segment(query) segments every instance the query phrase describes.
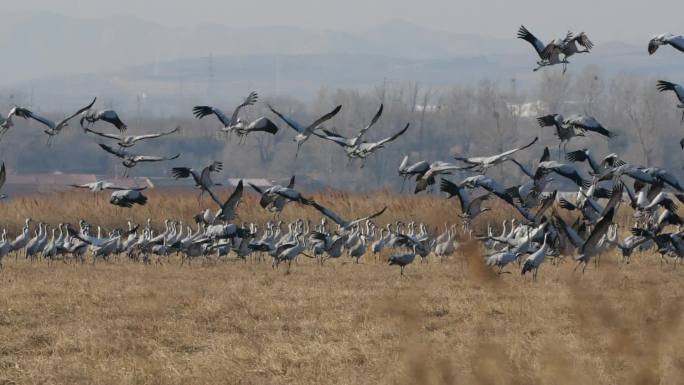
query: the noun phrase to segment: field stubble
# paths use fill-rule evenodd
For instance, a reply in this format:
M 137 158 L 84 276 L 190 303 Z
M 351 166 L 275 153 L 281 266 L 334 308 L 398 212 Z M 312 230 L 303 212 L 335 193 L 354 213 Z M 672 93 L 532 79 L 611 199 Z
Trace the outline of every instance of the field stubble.
M 683 268 L 661 267 L 658 256 L 637 254 L 630 265 L 618 264 L 616 256 L 603 257 L 599 270 L 590 265 L 585 276 L 573 274 L 570 260 L 557 266 L 543 264 L 537 283 L 519 277 L 517 265 L 509 269 L 513 274 L 496 275 L 483 266 L 480 247 L 466 241 L 457 254 L 445 262 L 415 263 L 407 269 L 408 279 L 400 279 L 397 269 L 367 255 L 358 266 L 344 258 L 321 266 L 303 258 L 288 273 L 271 270 L 269 263 L 205 261 L 181 268 L 177 259 L 163 265 L 144 266 L 120 259 L 95 265 L 30 263 L 10 256 L 0 274 L 0 383 L 209 384 L 237 383 L 252 384 L 334 383 L 351 384 L 678 384 L 684 376 L 683 333 L 681 329 Z M 149 205 L 139 210 L 118 211 L 120 220 L 107 220 L 117 211 L 87 194 L 79 194 L 81 203 L 60 203 L 58 199 L 22 198 L 9 202 L 0 220 L 11 226 L 19 226 L 25 216 L 54 223 L 83 217 L 93 223 L 119 227 L 128 218 L 141 223 L 146 217 L 188 219 L 198 210 L 196 196 L 152 193 Z M 360 215 L 388 204 L 388 211 L 379 221 L 416 219 L 437 227 L 454 219 L 457 203 L 426 197 L 400 197 L 388 194 L 362 196 L 327 193 L 315 197 L 345 215 Z M 268 219 L 249 196 L 239 212 L 244 221 Z M 287 220 L 299 215 L 318 221 L 318 214 L 292 206 L 282 216 Z M 497 209 L 490 218 L 498 222 L 504 209 Z

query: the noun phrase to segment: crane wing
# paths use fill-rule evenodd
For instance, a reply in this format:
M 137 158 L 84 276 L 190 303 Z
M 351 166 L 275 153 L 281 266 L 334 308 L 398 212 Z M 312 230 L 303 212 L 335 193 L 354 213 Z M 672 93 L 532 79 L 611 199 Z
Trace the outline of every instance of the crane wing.
M 272 106 L 268 105 L 268 108 L 275 114 L 283 120 L 286 124 L 299 133 L 303 133 L 305 129 L 303 126 L 296 121 L 274 109 Z
M 149 134 L 144 135 L 134 136 L 132 139 L 133 142 L 135 142 L 146 139 L 156 138 L 164 136 L 173 134 L 179 131 L 180 130 L 180 126 L 178 126 L 173 129 L 169 131 L 165 132 Z
M 94 104 L 96 102 L 97 98 L 95 97 L 91 102 L 91 103 L 86 106 L 81 108 L 71 115 L 68 116 L 59 122 L 58 125 L 63 124 L 75 117 L 90 109 Z
M 595 247 L 608 230 L 609 226 L 612 224 L 612 220 L 614 215 L 615 209 L 611 208 L 601 219 L 597 224 L 587 239 L 582 246 L 580 250 L 580 254 L 584 254 L 587 249 Z
M 369 147 L 364 150 L 370 151 L 374 150 L 376 148 L 381 147 L 386 143 L 390 142 L 396 139 L 405 133 L 408 129 L 411 123 L 407 123 L 403 129 L 395 134 L 387 138 L 386 138 L 374 143 L 368 143 Z
M 669 41 L 670 45 L 681 52 L 684 52 L 684 36 L 680 35 L 670 37 Z
M 258 93 L 254 91 L 252 91 L 245 99 L 241 104 L 236 107 L 232 115 L 230 122 L 232 124 L 236 124 L 238 119 L 238 115 L 241 108 L 244 107 L 248 106 L 253 105 L 257 102 L 258 98 Z
M 314 131 L 313 134 L 318 137 L 324 139 L 331 141 L 341 146 L 345 147 L 349 147 L 353 146 L 354 140 L 342 136 L 334 132 L 330 131 L 326 129 L 321 129 L 322 133 Z
M 39 122 L 45 125 L 51 129 L 54 129 L 56 126 L 55 122 L 39 115 L 38 115 L 27 109 L 23 109 L 23 114 L 17 116 L 21 116 L 26 118 L 30 118 Z
M 127 125 L 121 120 L 116 111 L 112 110 L 105 110 L 101 112 L 100 119 L 113 125 L 120 131 L 123 132 L 127 130 Z M 83 117 L 81 121 L 83 121 Z
M 381 104 L 378 110 L 372 119 L 370 123 L 359 132 L 355 138 L 353 144 L 358 144 L 358 141 L 362 139 L 362 138 L 369 129 L 377 123 L 383 112 L 384 106 L 385 105 Z
M 232 210 L 234 211 L 238 204 L 242 196 L 243 192 L 243 182 L 241 179 L 235 189 L 226 201 L 221 206 L 223 212 L 226 212 L 228 210 Z
M 270 133 L 275 135 L 278 131 L 278 127 L 269 119 L 265 117 L 261 117 L 251 123 L 247 126 L 246 131 L 252 132 L 253 131 L 261 131 Z
M 542 52 L 545 47 L 543 43 L 523 26 L 521 26 L 518 31 L 517 36 L 519 38 L 527 41 L 533 46 L 535 50 L 539 55 L 542 59 Z
M 679 101 L 684 104 L 684 89 L 681 85 L 666 81 L 659 80 L 657 84 L 657 89 L 661 92 L 669 91 L 673 91 L 676 95 Z
M 533 179 L 534 179 L 534 175 L 523 165 L 516 160 L 515 159 L 511 159 L 511 161 L 519 167 L 521 171 L 529 177 Z
M 199 185 L 201 183 L 200 179 L 194 170 L 190 168 L 184 167 L 175 167 L 171 169 L 171 174 L 175 179 L 186 178 L 192 176 L 195 182 L 195 183 Z
M 368 216 L 356 219 L 350 222 L 349 222 L 347 227 L 350 227 L 358 223 L 363 222 L 367 220 L 375 218 L 381 215 L 386 211 L 387 207 L 386 205 L 385 207 L 379 211 Z
M 442 178 L 440 181 L 440 191 L 448 193 L 450 198 L 457 195 L 460 203 L 462 213 L 467 215 L 467 210 L 471 203 L 467 194 L 461 187 L 454 183 L 446 179 Z
M 317 128 L 323 123 L 328 120 L 332 118 L 341 110 L 342 106 L 338 105 L 336 108 L 326 114 L 322 116 L 316 120 L 310 125 L 303 130 L 306 132 L 312 132 Z
M 4 185 L 6 181 L 6 170 L 4 161 L 0 167 L 0 187 L 1 189 Z
M 120 140 L 121 140 L 121 137 L 119 135 L 104 133 L 93 130 L 89 128 L 85 127 L 84 130 L 85 132 L 89 132 L 99 136 L 111 139 Z
M 224 128 L 230 126 L 230 121 L 226 115 L 219 109 L 215 107 L 211 106 L 194 106 L 193 109 L 193 113 L 196 118 L 201 119 L 206 116 L 214 114 L 219 120 L 223 124 Z
M 321 205 L 314 201 L 312 201 L 311 205 L 320 212 L 320 213 L 329 218 L 334 222 L 343 227 L 348 227 L 348 222 L 346 222 L 346 221 L 331 210 Z
M 258 194 L 263 195 L 263 190 L 259 187 L 251 183 L 249 183 L 249 184 Z
M 179 155 L 181 154 L 177 154 L 169 157 L 156 156 L 138 155 L 134 156 L 132 160 L 135 162 L 151 162 L 164 161 L 176 159 L 181 156 Z
M 130 154 L 123 150 L 118 150 L 111 147 L 107 145 L 101 143 L 97 143 L 103 150 L 120 158 L 125 158 L 129 156 Z
M 592 49 L 594 45 L 593 43 L 584 32 L 582 32 L 577 36 L 576 35 L 575 39 L 578 43 L 579 44 L 584 47 L 588 50 Z
M 538 117 L 537 120 L 538 124 L 542 127 L 548 127 L 555 126 L 556 124 L 556 114 L 549 114 L 551 115 L 547 115 L 540 117 Z

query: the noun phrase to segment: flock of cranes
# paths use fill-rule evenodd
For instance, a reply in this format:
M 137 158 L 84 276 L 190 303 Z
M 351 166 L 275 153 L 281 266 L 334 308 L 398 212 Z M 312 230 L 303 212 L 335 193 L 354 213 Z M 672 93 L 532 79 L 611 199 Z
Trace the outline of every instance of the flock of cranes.
M 433 189 L 435 185 L 450 198 L 458 197 L 460 226 L 447 224 L 441 233 L 422 223 L 397 221 L 381 227 L 376 220 L 385 213 L 387 206 L 360 218 L 346 218 L 297 190 L 294 175 L 287 185 L 249 186 L 260 197 L 259 206 L 273 214 L 274 219 L 265 223 L 237 223 L 244 187 L 242 179 L 225 199 L 220 198 L 213 176 L 223 170 L 223 163 L 215 161 L 201 168 L 173 167 L 170 174 L 176 179 L 192 178 L 201 200 L 206 192 L 217 207 L 198 212 L 192 224 L 166 219 L 163 229 L 154 228 L 151 218 L 144 224 L 128 224 L 128 228 L 108 231 L 81 220 L 77 226 L 66 223 L 52 225 L 27 219 L 21 232 L 12 238 L 4 229 L 0 241 L 0 260 L 12 253 L 31 259 L 83 261 L 88 252 L 94 261 L 120 255 L 148 263 L 164 263 L 172 253 L 180 255 L 182 264 L 201 257 L 234 255 L 237 259 L 260 261 L 269 256 L 274 269 L 303 257 L 324 261 L 348 256 L 357 263 L 370 253 L 376 257 L 386 249 L 392 251 L 387 263 L 400 267 L 400 273 L 417 258 L 426 263 L 429 256 L 447 258 L 456 252 L 463 237 L 476 238 L 488 252 L 483 262 L 504 274 L 517 261 L 522 275 L 531 273 L 534 281 L 544 261 L 558 262 L 570 255 L 583 273 L 588 265 L 610 251 L 619 250 L 626 264 L 635 250 L 656 250 L 664 263 L 674 258 L 675 264 L 684 261 L 684 219 L 678 215 L 676 202 L 684 202 L 684 187 L 666 169 L 629 164 L 616 153 L 598 157 L 587 147 L 566 152 L 571 139 L 595 134 L 608 140 L 616 135 L 593 116 L 577 114 L 568 117 L 555 113 L 537 118 L 539 126 L 553 128 L 559 141 L 557 157 L 553 160 L 548 146 L 540 150 L 539 162 L 527 166 L 515 158 L 520 151 L 537 151 L 537 136 L 522 145 L 497 154 L 472 154 L 454 157 L 454 162 L 421 160 L 411 164 L 405 155 L 396 171 L 404 181 L 415 180 L 414 194 Z M 304 125 L 268 104 L 274 118 L 263 116 L 251 121 L 241 117 L 241 111 L 258 103 L 258 93 L 252 92 L 229 115 L 211 105 L 196 106 L 191 110 L 198 120 L 213 115 L 220 121 L 219 130 L 230 138 L 234 133 L 242 144 L 250 133 L 278 135 L 280 121 L 295 131 L 296 157 L 312 137 L 340 146 L 351 163 L 360 159 L 362 168 L 366 159 L 409 131 L 409 123 L 389 137 L 371 143 L 364 138 L 383 116 L 383 104 L 355 136 L 347 137 L 326 126 L 344 107 L 340 106 Z M 118 147 L 99 142 L 99 148 L 121 160 L 127 169 L 149 162 L 164 162 L 179 158 L 181 153 L 163 156 L 135 154 L 131 149 L 142 140 L 156 140 L 179 132 L 180 128 L 152 134 L 128 135 L 128 127 L 114 110 L 93 110 L 96 100 L 55 122 L 17 105 L 0 122 L 0 140 L 16 123 L 17 118 L 32 119 L 44 125 L 48 146 L 78 115 L 84 134 L 115 141 Z M 595 46 L 585 33 L 564 35 L 545 44 L 522 25 L 517 36 L 531 44 L 539 57 L 534 70 L 561 64 L 565 73 L 571 56 L 589 52 Z M 96 192 L 113 190 L 109 203 L 123 208 L 146 204 L 145 187 L 131 188 L 104 181 L 72 186 Z M 473 234 L 472 223 L 483 213 L 496 208 L 508 205 L 515 214 L 503 221 L 499 231 L 490 225 L 486 234 Z M 296 204 L 302 210 L 315 210 L 323 217 L 318 225 L 301 219 L 285 222 L 278 219 L 287 204 Z M 513 186 L 506 186 L 486 174 L 495 165 L 521 171 L 523 179 Z M 635 224 L 630 235 L 620 241 L 616 214 L 623 205 L 632 209 Z M 655 36 L 647 46 L 651 55 L 663 44 L 684 52 L 684 37 L 668 34 Z M 659 92 L 673 91 L 684 114 L 684 87 L 662 79 L 656 85 Z M 99 122 L 109 123 L 119 133 L 109 133 L 92 129 Z M 7 178 L 4 163 L 0 171 L 0 189 Z M 456 172 L 468 175 L 460 180 L 448 179 Z

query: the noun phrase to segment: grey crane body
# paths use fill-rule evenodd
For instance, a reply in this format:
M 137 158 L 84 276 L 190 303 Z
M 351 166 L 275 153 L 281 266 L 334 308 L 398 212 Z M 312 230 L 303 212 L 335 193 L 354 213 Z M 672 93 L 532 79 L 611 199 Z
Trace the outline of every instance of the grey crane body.
M 97 121 L 103 121 L 108 123 L 116 127 L 119 131 L 123 132 L 127 130 L 127 126 L 120 118 L 116 111 L 110 109 L 102 110 L 92 110 L 88 109 L 88 110 L 82 112 L 80 122 L 81 127 L 85 130 L 89 130 Z
M 510 156 L 518 152 L 528 148 L 535 144 L 539 138 L 535 137 L 531 142 L 523 146 L 494 155 L 485 157 L 454 157 L 455 159 L 463 162 L 471 166 L 475 166 L 474 171 L 480 172 L 484 174 L 490 168 L 511 159 Z
M 131 168 L 135 167 L 138 163 L 149 162 L 155 162 L 166 161 L 176 159 L 180 157 L 180 153 L 169 157 L 154 156 L 140 155 L 128 152 L 122 149 L 114 149 L 111 147 L 101 143 L 98 143 L 100 147 L 107 152 L 123 160 L 122 164 L 127 168 Z
M 579 255 L 575 257 L 577 264 L 575 267 L 576 270 L 578 266 L 583 265 L 582 272 L 583 274 L 590 259 L 602 250 L 599 248 L 599 242 L 606 234 L 612 224 L 615 209 L 610 209 L 604 217 L 598 222 L 589 236 L 579 250 Z
M 307 126 L 302 125 L 293 119 L 279 112 L 269 105 L 269 109 L 286 123 L 290 127 L 298 133 L 293 140 L 297 143 L 297 150 L 295 154 L 295 158 L 297 157 L 301 147 L 311 136 L 315 130 L 319 129 L 322 124 L 331 119 L 341 110 L 342 106 L 338 105 L 335 109 L 315 120 L 314 122 Z
M 559 64 L 568 64 L 567 60 L 560 60 L 561 46 L 564 39 L 556 39 L 545 45 L 544 43 L 535 36 L 525 27 L 521 26 L 518 31 L 517 36 L 518 38 L 526 41 L 532 45 L 540 59 L 537 62 L 538 67 L 533 69 L 535 72 L 544 67 Z
M 224 221 L 229 221 L 233 220 L 236 216 L 237 208 L 242 198 L 243 190 L 243 182 L 244 181 L 240 180 L 236 187 L 228 198 L 222 203 L 215 194 L 211 190 L 207 190 L 212 198 L 219 207 L 215 218 Z
M 388 263 L 390 266 L 395 265 L 400 266 L 400 276 L 404 277 L 404 268 L 410 264 L 415 260 L 416 254 L 415 247 L 414 245 L 414 249 L 412 253 L 389 256 Z
M 180 130 L 180 126 L 178 126 L 173 129 L 169 131 L 158 133 L 139 135 L 135 136 L 131 135 L 119 135 L 103 133 L 93 130 L 89 128 L 84 128 L 84 131 L 92 133 L 101 137 L 117 140 L 118 147 L 128 148 L 132 147 L 140 141 L 144 140 L 157 138 L 168 135 L 174 134 Z
M 116 206 L 127 208 L 131 207 L 135 204 L 141 205 L 145 205 L 147 201 L 147 197 L 143 194 L 141 190 L 126 189 L 124 190 L 118 190 L 113 192 L 110 198 L 110 203 Z
M 253 121 L 247 121 L 241 118 L 239 114 L 242 108 L 254 105 L 258 100 L 258 94 L 252 91 L 244 100 L 241 104 L 237 106 L 229 119 L 219 108 L 211 106 L 194 106 L 193 113 L 196 118 L 201 119 L 210 115 L 215 115 L 222 125 L 221 131 L 227 134 L 235 133 L 243 139 L 252 132 L 266 132 L 275 135 L 278 131 L 278 127 L 269 119 L 265 117 L 260 117 Z
M 43 131 L 49 135 L 47 144 L 50 145 L 52 138 L 60 133 L 63 129 L 69 125 L 69 121 L 92 107 L 95 102 L 97 98 L 94 98 L 92 102 L 88 105 L 80 109 L 73 114 L 66 117 L 61 120 L 57 121 L 53 121 L 49 119 L 43 117 L 27 109 L 22 109 L 21 115 L 17 114 L 17 116 L 21 116 L 27 119 L 30 118 L 48 127 Z
M 660 46 L 665 45 L 669 45 L 679 51 L 684 52 L 684 35 L 676 35 L 668 33 L 658 35 L 654 36 L 649 42 L 648 47 L 648 51 L 649 55 L 653 55 L 657 51 Z
M 526 258 L 521 271 L 521 275 L 524 275 L 528 272 L 532 272 L 533 278 L 536 281 L 539 268 L 544 261 L 548 250 L 548 233 L 544 235 L 544 241 L 541 247 L 536 251 Z
M 222 171 L 223 167 L 223 162 L 213 161 L 212 163 L 202 168 L 199 173 L 194 169 L 186 167 L 174 167 L 171 171 L 172 176 L 176 179 L 192 177 L 195 184 L 195 187 L 201 190 L 200 197 L 203 193 L 211 190 L 211 188 L 217 185 L 211 178 L 211 173 L 218 173 Z
M 440 190 L 449 194 L 449 198 L 455 196 L 459 199 L 461 212 L 459 215 L 464 221 L 469 222 L 482 213 L 490 210 L 491 209 L 482 207 L 483 202 L 489 199 L 490 195 L 489 193 L 471 199 L 464 187 L 458 185 L 443 178 L 442 177 L 440 184 Z

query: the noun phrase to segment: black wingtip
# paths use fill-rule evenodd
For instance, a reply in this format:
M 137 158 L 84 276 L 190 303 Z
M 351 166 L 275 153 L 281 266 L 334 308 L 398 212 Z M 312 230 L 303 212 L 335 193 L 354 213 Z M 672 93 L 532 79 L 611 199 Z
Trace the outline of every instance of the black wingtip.
M 458 191 L 458 186 L 454 183 L 445 178 L 441 178 L 440 181 L 440 191 L 446 193 L 450 196 L 447 198 L 452 198 L 453 196 L 457 195 Z
M 517 37 L 521 39 L 525 39 L 526 36 L 529 35 L 529 32 L 524 25 L 521 25 L 518 30 L 517 33 Z
M 673 89 L 673 84 L 667 81 L 662 80 L 658 80 L 656 87 L 657 87 L 658 91 L 663 92 Z

